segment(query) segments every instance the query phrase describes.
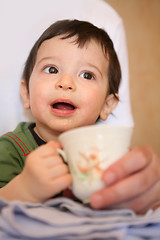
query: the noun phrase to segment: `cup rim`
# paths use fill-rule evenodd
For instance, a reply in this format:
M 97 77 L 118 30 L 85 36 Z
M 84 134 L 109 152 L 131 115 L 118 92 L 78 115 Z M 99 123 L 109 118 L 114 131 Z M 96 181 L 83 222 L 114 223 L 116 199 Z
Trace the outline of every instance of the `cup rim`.
M 78 133 L 86 129 L 92 129 L 90 128 L 94 129 L 93 128 L 97 129 L 101 128 L 102 129 L 112 128 L 116 129 L 114 128 L 121 129 L 119 128 L 124 129 L 131 129 L 131 130 L 135 127 L 120 125 L 113 125 L 107 124 L 105 125 L 91 125 L 83 126 L 71 129 L 64 132 L 60 134 L 58 138 L 62 138 L 60 137 L 66 135 L 69 133 L 74 133 L 74 132 Z

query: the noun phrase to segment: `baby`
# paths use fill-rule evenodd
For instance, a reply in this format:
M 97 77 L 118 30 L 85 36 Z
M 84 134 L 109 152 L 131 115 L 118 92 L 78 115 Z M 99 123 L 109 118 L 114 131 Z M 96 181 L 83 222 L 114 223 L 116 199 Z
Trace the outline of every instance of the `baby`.
M 53 197 L 62 192 L 70 186 L 72 180 L 67 167 L 57 152 L 57 147 L 61 148 L 61 146 L 57 141 L 59 134 L 73 128 L 94 124 L 99 119 L 106 120 L 109 115 L 117 105 L 118 101 L 118 92 L 121 76 L 120 65 L 111 40 L 107 33 L 103 30 L 96 27 L 90 23 L 76 20 L 65 20 L 56 22 L 52 25 L 42 34 L 33 47 L 27 59 L 23 73 L 21 84 L 21 95 L 24 102 L 24 107 L 30 109 L 35 119 L 35 123 L 20 123 L 14 131 L 3 135 L 0 139 L 0 196 L 7 200 L 18 200 L 32 202 L 45 202 L 48 198 Z

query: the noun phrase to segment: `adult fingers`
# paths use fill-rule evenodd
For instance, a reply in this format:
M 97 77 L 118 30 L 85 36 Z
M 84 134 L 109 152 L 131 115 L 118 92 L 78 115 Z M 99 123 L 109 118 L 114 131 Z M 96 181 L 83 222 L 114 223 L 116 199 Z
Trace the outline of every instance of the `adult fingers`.
M 153 163 L 150 165 L 142 171 L 136 173 L 131 175 L 130 176 L 119 181 L 114 184 L 107 187 L 93 194 L 91 198 L 91 205 L 95 208 L 104 208 L 112 205 L 117 204 L 128 201 L 129 200 L 133 198 L 135 198 L 144 193 L 159 181 L 160 177 L 159 170 L 158 168 L 152 166 L 152 164 L 154 165 L 154 160 Z M 148 199 L 145 200 L 148 201 Z
M 112 205 L 107 208 L 109 209 L 123 209 L 125 208 L 134 210 L 137 213 L 144 213 L 148 210 L 152 208 L 153 209 L 160 206 L 160 197 L 158 193 L 160 192 L 160 182 L 158 182 L 151 187 L 153 188 L 147 189 L 149 190 L 144 193 L 143 193 L 137 197 L 129 200 L 128 201 L 117 204 Z
M 112 184 L 132 174 L 145 168 L 149 165 L 152 160 L 153 156 L 153 153 L 150 147 L 138 147 L 133 149 L 116 162 L 106 169 L 104 173 L 103 178 L 104 182 L 107 186 Z

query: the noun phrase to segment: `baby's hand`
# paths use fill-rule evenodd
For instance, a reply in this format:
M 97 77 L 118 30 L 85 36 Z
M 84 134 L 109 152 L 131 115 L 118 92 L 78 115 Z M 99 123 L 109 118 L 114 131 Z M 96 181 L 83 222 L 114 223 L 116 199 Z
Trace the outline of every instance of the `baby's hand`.
M 44 201 L 65 189 L 71 184 L 71 176 L 69 173 L 67 165 L 63 161 L 57 152 L 57 148 L 61 148 L 61 145 L 59 143 L 51 141 L 46 144 L 41 146 L 34 151 L 27 157 L 25 166 L 21 174 L 21 180 L 23 184 L 23 187 L 26 191 L 26 197 L 28 201 L 35 202 L 44 202 Z

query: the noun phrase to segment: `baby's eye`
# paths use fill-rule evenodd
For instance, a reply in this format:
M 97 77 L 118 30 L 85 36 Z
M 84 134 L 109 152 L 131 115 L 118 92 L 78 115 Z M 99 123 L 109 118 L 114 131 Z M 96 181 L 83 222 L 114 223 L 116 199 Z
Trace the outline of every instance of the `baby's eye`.
M 57 68 L 53 66 L 49 66 L 44 68 L 44 72 L 51 74 L 57 74 L 58 72 Z
M 94 75 L 90 72 L 83 72 L 85 73 L 81 73 L 80 76 L 86 79 L 90 80 L 94 79 Z

